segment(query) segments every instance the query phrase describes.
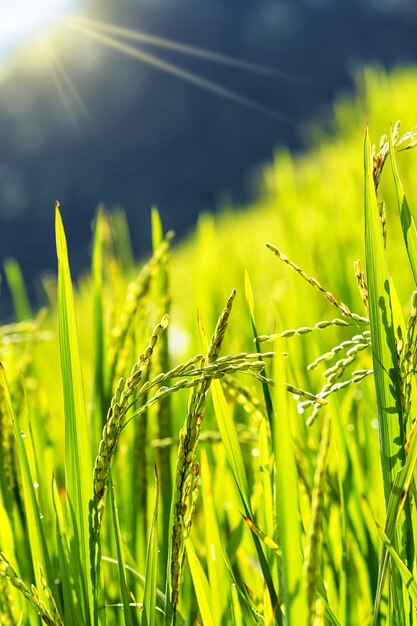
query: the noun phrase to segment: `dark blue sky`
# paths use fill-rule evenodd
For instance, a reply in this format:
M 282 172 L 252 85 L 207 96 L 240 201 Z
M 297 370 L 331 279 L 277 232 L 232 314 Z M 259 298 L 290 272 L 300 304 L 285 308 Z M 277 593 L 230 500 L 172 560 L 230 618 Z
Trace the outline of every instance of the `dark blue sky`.
M 226 197 L 237 203 L 246 201 L 252 192 L 250 173 L 261 163 L 270 160 L 274 149 L 281 144 L 298 151 L 305 146 L 303 128 L 324 110 L 338 91 L 350 87 L 355 69 L 366 63 L 378 63 L 387 67 L 417 61 L 416 10 L 412 1 L 323 0 L 319 1 L 239 0 L 155 0 L 145 2 L 121 0 L 116 2 L 90 2 L 85 16 L 252 62 L 287 73 L 287 78 L 255 73 L 118 37 L 118 41 L 141 50 L 261 105 L 258 110 L 211 92 L 103 44 L 103 30 L 95 37 L 69 26 L 62 29 L 59 44 L 55 43 L 48 57 L 7 67 L 0 57 L 0 257 L 16 256 L 30 281 L 44 271 L 55 270 L 53 215 L 55 199 L 60 201 L 74 269 L 78 273 L 87 267 L 91 225 L 98 203 L 103 202 L 108 206 L 123 205 L 128 215 L 136 254 L 140 257 L 149 247 L 149 208 L 158 205 L 167 228 L 174 228 L 180 235 L 191 228 L 200 210 L 217 208 Z

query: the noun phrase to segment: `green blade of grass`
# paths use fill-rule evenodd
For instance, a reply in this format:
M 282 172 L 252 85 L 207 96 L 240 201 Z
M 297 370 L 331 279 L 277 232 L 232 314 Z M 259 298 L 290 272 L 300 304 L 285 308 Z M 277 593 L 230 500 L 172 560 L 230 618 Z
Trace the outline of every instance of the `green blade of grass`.
M 372 351 L 378 423 L 380 455 L 386 509 L 395 478 L 404 461 L 404 447 L 405 441 L 402 424 L 401 394 L 390 292 L 390 284 L 381 223 L 373 178 L 373 168 L 368 130 L 366 130 L 364 146 L 364 164 L 365 186 L 364 196 L 365 216 L 365 248 L 367 279 L 369 294 L 369 313 L 372 341 Z M 401 580 L 396 571 L 391 586 L 394 615 L 402 622 L 404 615 Z M 378 614 L 380 597 L 377 593 L 374 610 L 374 624 Z M 399 546 L 402 538 L 398 537 Z
M 28 433 L 22 431 L 18 423 L 11 400 L 10 393 L 4 369 L 0 362 L 0 386 L 5 402 L 6 408 L 12 423 L 14 432 L 17 452 L 17 456 L 19 460 L 28 534 L 32 561 L 36 585 L 40 591 L 44 601 L 48 601 L 42 587 L 39 566 L 41 566 L 45 572 L 48 583 L 54 591 L 54 596 L 56 596 L 56 590 L 50 557 L 45 536 L 37 500 L 35 494 L 33 479 L 30 468 L 28 456 L 24 442 L 29 438 Z
M 4 263 L 4 270 L 8 285 L 12 296 L 15 313 L 16 321 L 21 321 L 26 320 L 32 317 L 32 312 L 23 277 L 20 267 L 16 260 L 12 259 L 6 259 Z
M 33 480 L 30 469 L 28 456 L 24 442 L 28 439 L 28 433 L 21 430 L 14 411 L 3 365 L 0 362 L 0 387 L 11 422 L 12 422 L 20 468 L 28 534 L 33 567 L 37 587 L 42 590 L 39 569 L 40 564 L 44 570 L 49 584 L 54 588 L 53 579 L 52 568 L 38 505 L 33 484 Z
M 116 504 L 114 492 L 114 485 L 111 485 L 110 489 L 114 536 L 115 540 L 117 558 L 119 575 L 119 579 L 123 608 L 123 617 L 125 626 L 133 626 L 132 611 L 130 604 L 130 597 L 127 585 L 126 574 L 123 550 L 120 528 L 118 513 L 118 510 Z
M 83 623 L 80 600 L 81 595 L 79 586 L 79 582 L 76 572 L 72 571 L 70 552 L 68 546 L 63 514 L 58 489 L 54 478 L 52 484 L 53 504 L 56 517 L 56 529 L 58 556 L 60 571 L 60 577 L 62 588 L 64 608 L 64 621 L 66 626 L 78 626 Z
M 392 314 L 389 277 L 381 224 L 372 174 L 371 148 L 367 130 L 365 139 L 364 154 L 365 180 L 365 247 L 367 278 L 369 293 L 369 311 L 372 341 L 372 350 L 380 443 L 380 449 L 385 501 L 387 507 L 389 497 L 396 473 L 401 467 L 403 458 L 402 447 L 404 443 L 401 422 L 400 386 Z
M 213 379 L 211 385 L 211 389 L 215 414 L 223 445 L 225 449 L 226 457 L 239 493 L 245 513 L 249 518 L 254 519 L 250 498 L 250 492 L 246 476 L 243 458 L 238 438 L 231 414 L 225 398 L 224 393 L 219 380 Z M 265 557 L 260 540 L 256 535 L 252 535 L 260 564 L 270 596 L 272 606 L 274 607 L 277 623 L 281 625 L 281 613 L 278 607 L 278 598 L 274 587 L 272 575 Z M 208 344 L 204 329 L 200 317 L 199 319 L 200 335 L 203 345 L 204 350 L 208 351 Z
M 94 353 L 93 405 L 94 417 L 92 421 L 94 426 L 94 435 L 100 435 L 105 417 L 108 401 L 105 396 L 105 382 L 106 378 L 105 367 L 106 362 L 105 355 L 105 340 L 103 314 L 103 248 L 104 226 L 104 215 L 100 209 L 97 215 L 94 233 L 93 253 L 92 262 L 92 273 L 94 288 L 93 315 Z
M 158 613 L 164 614 L 164 607 L 166 606 L 165 593 L 158 588 L 157 587 L 156 594 L 156 606 Z M 125 569 L 138 581 L 140 585 L 144 588 L 146 580 L 144 576 L 138 572 L 136 568 L 130 565 L 126 564 Z M 176 617 L 177 626 L 189 626 L 185 620 L 179 610 L 177 610 Z M 102 560 L 106 562 L 114 565 L 118 565 L 117 560 L 103 555 Z
M 396 161 L 395 150 L 392 143 L 392 132 L 389 133 L 390 141 L 390 153 L 392 170 L 398 207 L 400 216 L 403 235 L 415 283 L 417 286 L 417 231 L 415 221 L 410 209 L 399 174 Z
M 155 468 L 155 483 L 156 487 L 155 502 L 149 537 L 145 570 L 145 581 L 143 603 L 143 609 L 142 626 L 155 626 L 156 613 L 155 609 L 157 596 L 157 573 L 158 551 L 158 539 L 157 535 L 158 527 L 158 515 L 159 485 L 158 476 Z
M 409 437 L 410 445 L 405 465 L 398 473 L 395 479 L 389 499 L 386 519 L 384 531 L 390 543 L 392 544 L 400 515 L 406 502 L 407 494 L 413 478 L 417 460 L 417 437 L 415 432 L 417 429 L 417 424 L 415 423 Z M 374 612 L 376 617 L 378 612 L 388 565 L 388 554 L 384 543 L 381 553 Z
M 93 594 L 91 580 L 89 574 L 90 563 L 89 552 L 89 500 L 93 492 L 92 479 L 92 467 L 90 453 L 89 435 L 78 343 L 77 330 L 72 287 L 65 234 L 60 214 L 57 205 L 56 212 L 56 240 L 58 263 L 58 320 L 62 383 L 64 399 L 65 429 L 65 473 L 67 497 L 74 542 L 81 570 L 78 574 L 83 582 L 85 609 L 85 619 L 88 624 L 93 615 Z
M 234 424 L 219 380 L 213 380 L 211 387 L 214 407 L 217 421 L 222 440 L 225 450 L 227 459 L 239 492 L 246 515 L 252 519 L 254 518 L 250 500 L 250 493 L 245 471 L 242 453 Z M 252 534 L 253 539 L 267 587 L 270 595 L 271 603 L 275 611 L 277 623 L 281 624 L 281 614 L 278 604 L 278 599 L 274 586 L 272 576 L 259 539 L 256 535 Z
M 255 313 L 253 292 L 248 272 L 245 270 L 245 296 L 249 311 L 252 329 L 255 340 L 256 351 L 261 353 L 261 346 L 258 338 L 258 334 L 255 321 Z M 272 403 L 271 393 L 268 385 L 266 382 L 262 382 L 262 387 L 265 404 L 269 425 L 272 433 L 274 427 L 274 423 Z
M 381 539 L 382 540 L 387 551 L 389 553 L 393 560 L 403 581 L 404 585 L 407 589 L 411 599 L 416 606 L 417 604 L 417 583 L 413 575 L 399 556 L 397 552 L 383 529 L 374 517 L 374 521 Z
M 171 466 L 170 448 L 155 449 L 155 455 L 160 479 L 164 486 L 161 495 L 161 518 L 164 529 L 170 526 L 171 496 L 173 489 L 173 482 Z M 167 268 L 167 254 L 156 264 L 153 288 L 157 304 L 159 318 L 170 312 L 169 276 Z M 156 412 L 158 438 L 171 437 L 171 400 L 169 396 L 157 404 Z M 155 355 L 153 366 L 153 370 L 156 375 L 170 370 L 169 348 L 169 329 L 160 339 L 158 348 Z M 151 214 L 152 236 L 153 253 L 155 254 L 162 244 L 164 239 L 163 226 L 158 210 L 153 208 Z M 160 539 L 160 561 L 166 565 L 168 558 L 168 543 L 166 533 Z
M 203 626 L 214 626 L 215 623 L 211 608 L 212 604 L 212 598 L 210 586 L 201 564 L 195 552 L 194 547 L 190 539 L 187 539 L 186 544 L 186 549 L 187 559 L 189 564 L 194 587 L 200 611 Z
M 224 551 L 221 540 L 219 526 L 213 496 L 211 474 L 208 460 L 206 450 L 202 449 L 201 454 L 201 464 L 202 496 L 204 511 L 205 525 L 204 523 L 205 535 L 206 557 L 208 576 L 210 582 L 213 611 L 213 615 L 216 623 L 220 624 L 222 621 L 222 616 L 226 611 L 229 600 L 229 595 L 228 591 L 230 583 L 230 577 L 223 556 Z
M 293 439 L 290 424 L 290 408 L 288 404 L 288 394 L 284 386 L 285 376 L 285 360 L 280 356 L 281 346 L 278 342 L 274 349 L 277 355 L 274 364 L 276 385 L 274 403 L 275 426 L 272 440 L 275 460 L 276 506 L 277 523 L 279 530 L 279 544 L 282 550 L 281 569 L 282 590 L 285 608 L 285 623 L 289 625 L 308 624 L 308 613 L 307 596 L 302 577 L 303 564 L 302 557 L 302 526 L 300 518 L 299 491 Z

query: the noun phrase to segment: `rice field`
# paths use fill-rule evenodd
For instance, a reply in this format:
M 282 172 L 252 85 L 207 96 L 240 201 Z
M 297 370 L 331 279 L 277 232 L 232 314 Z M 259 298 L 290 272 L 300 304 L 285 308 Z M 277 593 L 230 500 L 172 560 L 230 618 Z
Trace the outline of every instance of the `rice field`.
M 143 264 L 134 264 L 125 214 L 98 212 L 93 235 L 90 273 L 76 281 L 71 275 L 65 231 L 65 207 L 55 206 L 57 277 L 44 280 L 47 306 L 32 312 L 18 264 L 9 260 L 4 268 L 15 306 L 15 321 L 0 326 L 0 624 L 187 626 L 191 625 L 416 625 L 417 590 L 414 528 L 416 524 L 414 472 L 417 458 L 415 373 L 417 357 L 417 232 L 414 215 L 417 191 L 412 185 L 417 139 L 414 105 L 417 95 L 416 71 L 408 69 L 390 75 L 367 70 L 358 81 L 358 96 L 336 102 L 331 123 L 312 134 L 312 151 L 296 158 L 282 150 L 265 170 L 257 203 L 243 211 L 228 209 L 217 215 L 202 215 L 192 236 L 178 245 L 154 208 L 150 217 L 154 252 Z

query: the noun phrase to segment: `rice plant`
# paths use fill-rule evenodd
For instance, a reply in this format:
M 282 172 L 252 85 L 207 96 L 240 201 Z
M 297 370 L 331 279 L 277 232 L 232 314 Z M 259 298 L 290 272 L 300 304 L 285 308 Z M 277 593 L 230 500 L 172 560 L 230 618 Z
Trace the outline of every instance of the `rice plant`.
M 18 267 L 9 261 L 6 273 L 15 301 L 16 321 L 0 327 L 0 521 L 0 618 L 2 624 L 169 625 L 275 624 L 282 625 L 416 624 L 417 593 L 414 530 L 416 526 L 414 473 L 417 456 L 415 414 L 417 233 L 411 204 L 407 201 L 397 164 L 398 153 L 416 146 L 416 131 L 402 133 L 397 123 L 373 149 L 366 130 L 363 152 L 363 210 L 354 217 L 364 224 L 364 267 L 352 258 L 351 288 L 343 289 L 345 277 L 333 286 L 312 276 L 305 258 L 293 260 L 281 251 L 280 239 L 253 253 L 262 259 L 261 278 L 242 270 L 238 285 L 229 285 L 228 264 L 238 269 L 232 253 L 214 258 L 207 283 L 195 285 L 202 299 L 198 309 L 175 288 L 176 272 L 184 251 L 171 250 L 173 233 L 164 233 L 157 211 L 152 213 L 153 255 L 140 269 L 131 264 L 125 218 L 98 212 L 94 233 L 91 274 L 74 288 L 60 208 L 56 207 L 57 284 L 48 283 L 49 308 L 33 318 Z M 198 280 L 199 263 L 211 264 L 211 227 L 208 221 L 197 232 L 199 262 L 186 264 L 190 280 Z M 400 256 L 408 274 L 399 291 L 389 269 L 393 255 Z M 404 248 L 390 247 L 395 218 L 404 238 Z M 278 299 L 279 282 L 294 285 L 294 296 Z M 396 200 L 384 202 L 384 183 L 391 180 Z M 289 324 L 296 307 L 296 315 L 307 315 L 303 325 Z M 400 301 L 406 284 L 410 306 Z

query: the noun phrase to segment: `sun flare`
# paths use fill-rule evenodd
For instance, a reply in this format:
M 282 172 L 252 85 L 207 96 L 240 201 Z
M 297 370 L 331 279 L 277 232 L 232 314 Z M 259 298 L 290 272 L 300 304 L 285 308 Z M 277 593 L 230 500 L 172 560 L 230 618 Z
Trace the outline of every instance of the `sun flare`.
M 59 21 L 64 16 L 74 9 L 76 4 L 76 0 L 15 0 L 9 3 L 4 2 L 0 3 L 0 54 L 10 53 L 22 45 L 24 45 L 34 37 L 49 32 Z

